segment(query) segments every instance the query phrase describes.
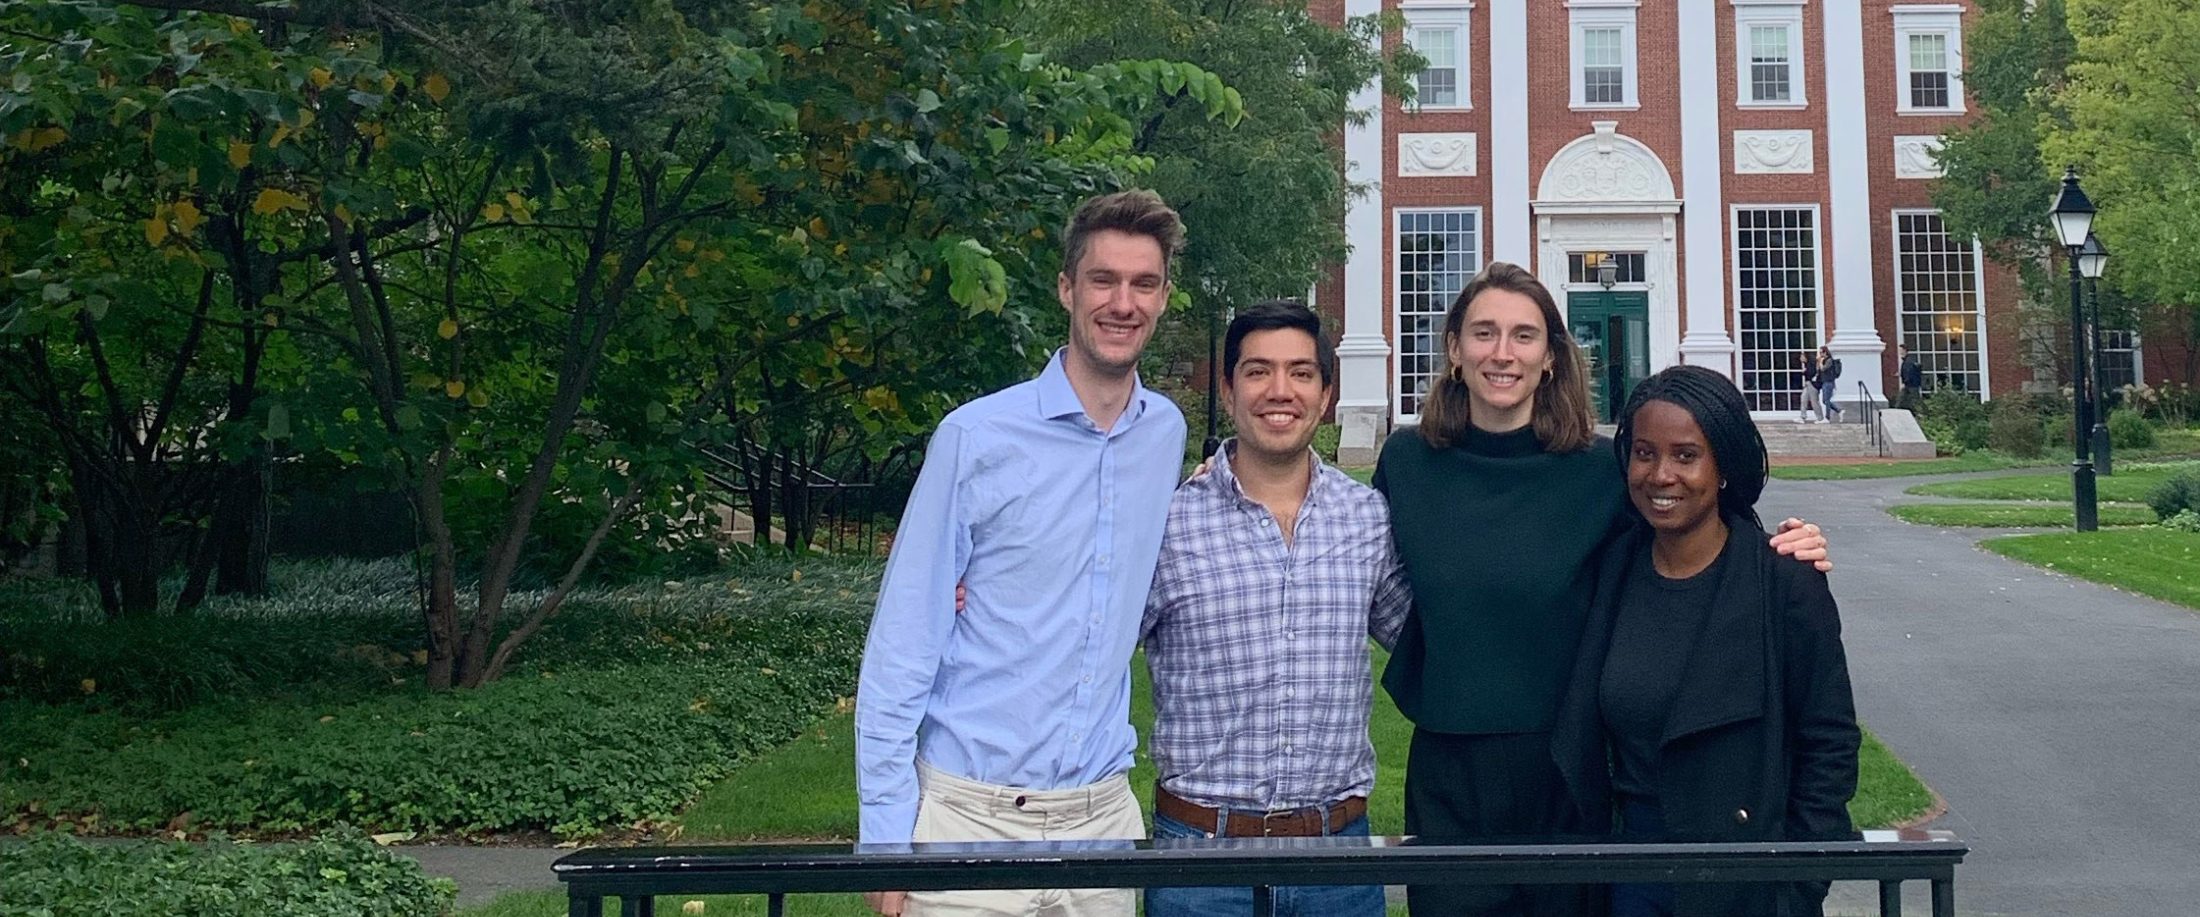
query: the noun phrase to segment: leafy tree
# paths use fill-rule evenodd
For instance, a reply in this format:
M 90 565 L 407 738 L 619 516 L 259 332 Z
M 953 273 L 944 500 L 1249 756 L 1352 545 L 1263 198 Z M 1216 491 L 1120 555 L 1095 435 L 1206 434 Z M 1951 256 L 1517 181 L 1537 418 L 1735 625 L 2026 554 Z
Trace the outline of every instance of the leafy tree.
M 238 281 L 249 260 L 207 262 L 205 283 L 265 289 L 253 313 L 298 348 L 306 379 L 270 401 L 260 434 L 309 456 L 383 467 L 410 492 L 429 563 L 424 606 L 431 686 L 474 686 L 493 679 L 569 594 L 615 531 L 647 507 L 646 544 L 700 515 L 695 444 L 748 436 L 775 450 L 822 439 L 843 422 L 880 436 L 863 444 L 867 456 L 921 428 L 971 387 L 1036 359 L 1023 345 L 1047 273 L 1027 254 L 1076 198 L 1142 167 L 1123 110 L 1189 73 L 1201 80 L 1189 97 L 1212 118 L 1235 119 L 1238 101 L 1211 75 L 1145 62 L 1068 69 L 1027 50 L 1002 30 L 1014 8 L 1003 0 L 952 3 L 500 4 L 455 7 L 432 2 L 274 6 L 161 1 L 160 10 L 75 3 L 30 4 L 48 48 L 118 61 L 169 48 L 177 77 L 206 63 L 206 48 L 236 44 L 252 52 L 187 94 L 205 120 L 231 119 L 227 142 L 159 141 L 165 120 L 146 117 L 154 148 L 199 161 L 180 175 L 202 193 L 234 194 L 221 209 L 267 231 L 256 247 L 279 280 Z M 69 141 L 33 114 L 9 135 L 25 155 L 46 155 Z M 514 596 L 532 542 L 557 576 L 540 597 Z M 544 551 L 537 526 L 549 520 L 566 536 Z M 471 602 L 459 598 L 462 565 L 472 573 Z M 70 73 L 70 85 L 102 82 L 105 75 Z
M 1182 362 L 1207 353 L 1210 322 L 1231 309 L 1273 296 L 1303 297 L 1327 265 L 1341 262 L 1347 248 L 1341 222 L 1350 188 L 1344 182 L 1337 140 L 1340 127 L 1367 115 L 1350 109 L 1350 95 L 1376 80 L 1393 97 L 1411 98 L 1410 75 L 1425 63 L 1408 49 L 1386 56 L 1377 50 L 1381 33 L 1398 25 L 1395 18 L 1365 17 L 1336 28 L 1313 20 L 1302 1 L 1279 0 L 1145 0 L 1100 4 L 1072 0 L 1033 0 L 1023 21 L 1040 45 L 1074 65 L 1128 58 L 1181 60 L 1205 69 L 1240 95 L 1247 116 L 1241 126 L 1206 118 L 1189 97 L 1194 81 L 1170 78 L 1163 94 L 1132 113 L 1137 126 L 1133 150 L 1154 160 L 1153 172 L 1144 180 L 1183 214 L 1189 232 L 1178 283 L 1187 294 L 1191 320 L 1165 327 L 1152 352 L 1161 362 Z

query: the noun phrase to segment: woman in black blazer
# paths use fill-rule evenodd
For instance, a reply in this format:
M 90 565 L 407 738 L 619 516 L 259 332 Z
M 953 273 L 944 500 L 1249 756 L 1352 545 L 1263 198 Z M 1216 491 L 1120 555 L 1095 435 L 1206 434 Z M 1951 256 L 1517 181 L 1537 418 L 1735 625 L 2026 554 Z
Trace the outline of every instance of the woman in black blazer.
M 1623 840 L 1692 842 L 1854 839 L 1846 804 L 1856 789 L 1859 737 L 1836 607 L 1822 572 L 1782 559 L 1769 548 L 1753 508 L 1767 477 L 1765 449 L 1741 394 L 1727 378 L 1701 367 L 1677 366 L 1638 386 L 1622 414 L 1615 440 L 1637 526 L 1613 543 L 1599 575 L 1595 603 L 1552 743 L 1562 773 L 1585 821 L 1608 826 Z M 1613 917 L 1822 915 L 1825 883 L 1615 885 Z

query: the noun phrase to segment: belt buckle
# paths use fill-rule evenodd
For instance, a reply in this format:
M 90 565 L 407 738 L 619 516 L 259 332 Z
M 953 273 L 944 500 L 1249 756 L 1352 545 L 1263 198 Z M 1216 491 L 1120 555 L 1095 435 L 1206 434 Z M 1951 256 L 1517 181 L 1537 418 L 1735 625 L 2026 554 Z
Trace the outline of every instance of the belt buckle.
M 1266 812 L 1262 816 L 1262 837 L 1272 836 L 1272 824 L 1277 820 L 1302 818 L 1315 807 L 1304 807 L 1296 809 Z

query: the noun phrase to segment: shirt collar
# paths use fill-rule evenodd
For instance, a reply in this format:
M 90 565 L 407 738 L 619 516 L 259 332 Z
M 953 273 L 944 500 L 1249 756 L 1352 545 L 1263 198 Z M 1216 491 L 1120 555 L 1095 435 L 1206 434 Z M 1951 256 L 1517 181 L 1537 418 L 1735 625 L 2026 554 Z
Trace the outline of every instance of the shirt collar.
M 1214 475 L 1217 487 L 1227 494 L 1242 502 L 1257 506 L 1261 505 L 1245 493 L 1241 483 L 1235 474 L 1230 460 L 1238 440 L 1233 437 L 1225 441 L 1217 453 L 1209 474 Z M 1306 503 L 1312 504 L 1323 487 L 1325 464 L 1316 451 L 1309 447 L 1305 452 L 1311 466 Z
M 1049 420 L 1086 416 L 1083 404 L 1067 377 L 1065 364 L 1067 347 L 1056 349 L 1037 379 L 1038 406 L 1041 417 Z M 1134 371 L 1132 392 L 1123 415 L 1115 426 L 1116 430 L 1123 429 L 1145 412 L 1149 397 L 1158 397 L 1143 386 L 1142 382 Z

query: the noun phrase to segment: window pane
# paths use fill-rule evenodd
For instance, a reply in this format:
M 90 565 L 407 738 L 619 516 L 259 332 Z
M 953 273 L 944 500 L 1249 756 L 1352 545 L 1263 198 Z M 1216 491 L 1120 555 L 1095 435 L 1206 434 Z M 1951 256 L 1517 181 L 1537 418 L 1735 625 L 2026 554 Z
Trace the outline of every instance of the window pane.
M 1741 377 L 1738 381 L 1753 411 L 1796 411 L 1804 404 L 1799 357 L 1815 353 L 1819 342 L 1817 297 L 1815 212 L 1805 208 L 1744 209 L 1735 212 L 1735 259 L 1738 283 L 1737 322 Z
M 2120 388 L 2138 383 L 2136 350 L 2138 346 L 2137 334 L 2131 330 L 2103 328 L 2100 332 L 2101 379 L 2105 397 L 2121 401 Z
M 1443 317 L 1458 293 L 1481 267 L 1476 212 L 1463 211 L 1402 212 L 1397 215 L 1397 262 L 1396 385 L 1397 411 L 1401 417 L 1418 417 L 1420 402 L 1438 372 Z
M 1947 36 L 1942 34 L 1914 34 L 1909 36 L 1910 67 L 1913 71 L 1926 70 L 1944 70 L 1948 69 L 1947 54 Z
M 1590 104 L 1619 104 L 1625 102 L 1622 70 L 1616 67 L 1599 67 L 1585 69 L 1583 81 L 1584 102 Z
M 1947 108 L 1950 104 L 1949 81 L 1947 72 L 1913 72 L 1910 77 L 1911 81 L 1910 91 L 1911 105 L 1916 108 Z
M 1414 30 L 1410 43 L 1428 62 L 1428 67 L 1417 76 L 1417 101 L 1424 105 L 1449 106 L 1458 104 L 1458 47 L 1459 29 L 1448 28 L 1423 28 Z
M 1583 50 L 1582 59 L 1585 67 L 1620 67 L 1623 63 L 1621 51 L 1621 30 L 1614 28 L 1592 28 L 1583 30 Z
M 1752 62 L 1778 62 L 1785 63 L 1789 58 L 1788 28 L 1782 24 L 1773 26 L 1752 26 L 1750 30 Z
M 1925 391 L 1947 388 L 1976 395 L 1982 390 L 1983 340 L 1972 245 L 1951 239 L 1938 212 L 1896 214 L 1897 275 L 1896 282 L 1899 341 L 1919 360 Z
M 1750 30 L 1750 81 L 1749 102 L 1782 102 L 1791 100 L 1791 78 L 1790 51 L 1787 25 L 1774 26 L 1753 26 Z

